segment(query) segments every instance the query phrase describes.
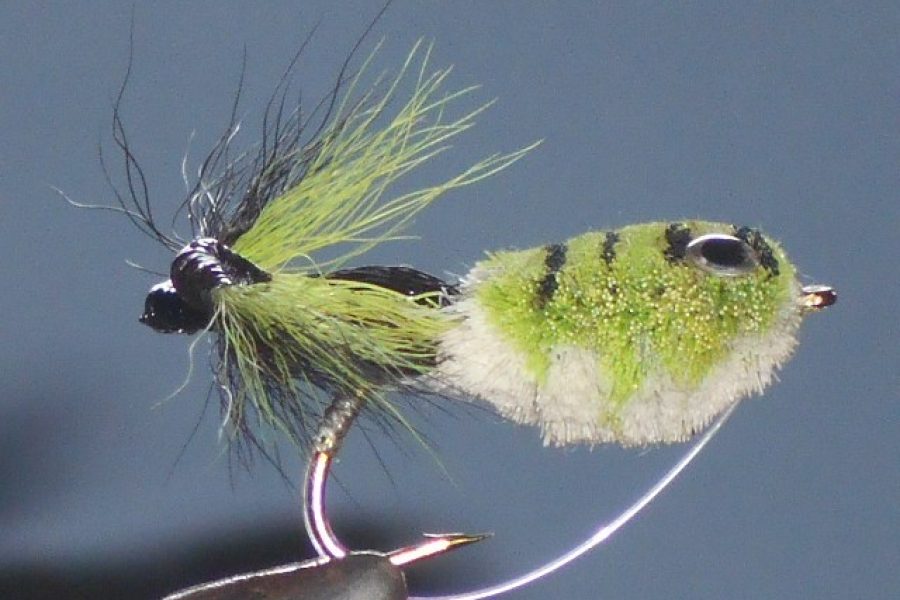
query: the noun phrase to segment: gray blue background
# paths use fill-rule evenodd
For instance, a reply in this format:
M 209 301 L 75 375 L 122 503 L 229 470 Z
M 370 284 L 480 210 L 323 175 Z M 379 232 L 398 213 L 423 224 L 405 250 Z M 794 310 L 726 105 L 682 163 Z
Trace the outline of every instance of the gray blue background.
M 422 185 L 489 153 L 544 139 L 543 145 L 505 173 L 444 198 L 412 225 L 422 239 L 378 248 L 370 263 L 409 263 L 436 274 L 463 273 L 488 249 L 530 247 L 595 229 L 649 220 L 698 217 L 759 226 L 783 242 L 807 280 L 831 283 L 840 291 L 839 305 L 806 321 L 797 355 L 764 397 L 746 401 L 708 450 L 668 492 L 606 546 L 545 581 L 510 596 L 519 600 L 543 598 L 895 598 L 900 592 L 900 424 L 898 340 L 900 13 L 896 3 L 631 2 L 395 2 L 364 46 L 386 39 L 376 65 L 395 67 L 418 36 L 435 40 L 434 65 L 454 64 L 453 85 L 483 84 L 478 98 L 500 100 L 444 159 L 410 182 Z M 305 555 L 297 495 L 268 464 L 247 471 L 229 465 L 213 405 L 201 417 L 209 379 L 202 356 L 188 388 L 157 406 L 186 376 L 188 338 L 155 334 L 135 321 L 152 278 L 125 265 L 125 258 L 164 271 L 171 257 L 116 215 L 70 209 L 50 188 L 55 185 L 82 202 L 112 202 L 98 162 L 98 141 L 108 142 L 112 100 L 126 68 L 132 5 L 101 2 L 4 3 L 0 9 L 0 571 L 5 597 L 151 597 L 240 564 L 261 567 Z M 494 531 L 494 539 L 437 562 L 415 580 L 416 589 L 451 592 L 506 578 L 566 548 L 630 501 L 679 455 L 682 448 L 544 450 L 535 431 L 506 424 L 482 411 L 425 411 L 422 421 L 452 480 L 412 440 L 370 436 L 381 462 L 362 435 L 354 435 L 339 467 L 331 505 L 338 529 L 358 545 L 399 546 L 423 530 Z M 245 145 L 253 142 L 260 110 L 290 57 L 315 23 L 320 25 L 295 79 L 310 100 L 329 91 L 338 66 L 379 7 L 371 2 L 143 2 L 134 6 L 134 70 L 123 115 L 161 215 L 183 198 L 180 164 L 193 131 L 192 156 L 198 159 L 225 124 L 246 47 Z M 298 473 L 302 465 L 288 456 L 285 469 Z M 25 588 L 39 579 L 49 595 Z

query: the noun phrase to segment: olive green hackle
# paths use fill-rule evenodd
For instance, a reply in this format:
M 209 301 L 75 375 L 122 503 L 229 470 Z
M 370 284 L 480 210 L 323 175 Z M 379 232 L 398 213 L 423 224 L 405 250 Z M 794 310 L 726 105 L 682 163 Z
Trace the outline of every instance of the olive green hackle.
M 372 56 L 351 82 L 334 118 L 314 143 L 316 154 L 302 180 L 266 205 L 251 228 L 233 244 L 233 250 L 273 275 L 270 283 L 216 288 L 214 328 L 221 333 L 223 348 L 219 380 L 228 393 L 227 423 L 236 430 L 245 430 L 251 411 L 262 421 L 298 439 L 312 426 L 332 394 L 360 394 L 402 423 L 403 419 L 386 398 L 386 392 L 401 387 L 410 377 L 426 372 L 435 359 L 435 340 L 450 324 L 448 316 L 435 309 L 440 293 L 413 297 L 372 285 L 327 278 L 328 273 L 383 242 L 397 239 L 413 217 L 445 192 L 477 182 L 511 165 L 535 145 L 507 154 L 494 154 L 443 182 L 417 190 L 394 193 L 394 182 L 448 149 L 451 139 L 475 125 L 475 118 L 490 105 L 484 103 L 455 117 L 447 116 L 474 87 L 448 92 L 444 88 L 451 69 L 429 70 L 431 48 L 416 44 L 397 74 L 391 78 L 379 77 L 370 89 L 357 93 Z M 401 90 L 411 84 L 412 92 L 405 101 Z M 317 256 L 329 250 L 333 256 Z

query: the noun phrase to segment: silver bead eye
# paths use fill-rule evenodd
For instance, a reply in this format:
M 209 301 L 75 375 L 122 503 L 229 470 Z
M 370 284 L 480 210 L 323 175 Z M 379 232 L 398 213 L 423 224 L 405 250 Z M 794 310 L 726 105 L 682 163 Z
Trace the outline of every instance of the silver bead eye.
M 686 247 L 686 257 L 697 266 L 703 270 L 719 276 L 732 277 L 745 275 L 754 271 L 759 264 L 754 250 L 744 241 L 736 237 L 723 234 L 709 234 L 700 236 L 692 240 Z

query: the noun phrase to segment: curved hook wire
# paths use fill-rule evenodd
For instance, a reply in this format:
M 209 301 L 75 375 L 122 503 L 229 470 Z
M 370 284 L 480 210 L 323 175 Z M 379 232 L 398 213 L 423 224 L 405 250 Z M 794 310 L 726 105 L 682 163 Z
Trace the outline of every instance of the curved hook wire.
M 600 526 L 586 539 L 561 555 L 521 575 L 494 585 L 462 593 L 439 596 L 411 596 L 409 600 L 478 600 L 494 597 L 534 582 L 554 572 L 599 546 L 636 516 L 668 487 L 697 456 L 712 439 L 735 410 L 737 401 L 723 412 L 707 430 L 674 465 L 641 496 L 611 521 Z M 326 484 L 332 458 L 327 452 L 317 452 L 311 459 L 304 489 L 304 515 L 307 532 L 318 554 L 322 557 L 341 558 L 349 552 L 332 531 L 325 509 Z M 448 549 L 470 542 L 476 537 L 457 534 L 434 536 L 420 545 L 399 551 L 391 559 L 403 552 L 406 557 L 412 556 L 431 545 Z M 413 561 L 405 560 L 393 563 L 398 566 Z
M 585 554 L 604 542 L 636 516 L 673 482 L 678 476 L 694 459 L 709 442 L 734 411 L 737 405 L 736 401 L 720 416 L 677 463 L 646 492 L 610 522 L 601 526 L 590 536 L 582 542 L 558 557 L 534 569 L 512 579 L 487 587 L 463 593 L 441 596 L 431 596 L 412 597 L 408 600 L 478 600 L 493 597 L 526 585 L 552 573 Z
M 333 532 L 325 508 L 326 486 L 332 460 L 331 452 L 319 451 L 314 454 L 310 463 L 304 488 L 304 522 L 309 537 L 320 559 L 327 561 L 334 559 L 341 560 L 354 553 L 344 546 Z M 436 556 L 472 543 L 485 539 L 488 535 L 482 534 L 448 533 L 446 534 L 425 534 L 425 540 L 413 545 L 395 550 L 387 554 L 392 565 L 399 567 Z
M 339 559 L 347 555 L 349 551 L 340 541 L 332 530 L 325 508 L 326 486 L 332 460 L 331 454 L 325 452 L 315 452 L 310 461 L 305 479 L 303 502 L 304 523 L 307 534 L 319 557 Z

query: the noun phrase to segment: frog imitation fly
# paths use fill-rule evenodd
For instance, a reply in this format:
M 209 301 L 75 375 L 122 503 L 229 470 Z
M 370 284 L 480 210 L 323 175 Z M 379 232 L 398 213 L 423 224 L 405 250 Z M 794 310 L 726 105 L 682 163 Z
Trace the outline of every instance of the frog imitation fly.
M 805 313 L 834 303 L 836 295 L 828 286 L 799 286 L 796 270 L 779 244 L 751 227 L 695 220 L 649 223 L 589 233 L 538 248 L 492 253 L 455 284 L 404 266 L 347 267 L 347 263 L 381 243 L 397 238 L 411 219 L 443 193 L 472 184 L 509 166 L 532 148 L 490 156 L 445 182 L 419 190 L 396 193 L 393 183 L 445 150 L 450 140 L 472 126 L 486 104 L 452 118 L 447 116 L 473 88 L 445 92 L 449 69 L 429 71 L 427 50 L 416 44 L 396 76 L 378 78 L 372 87 L 360 89 L 371 56 L 352 77 L 342 71 L 334 91 L 317 109 L 322 116 L 314 128 L 300 111 L 283 114 L 283 99 L 267 109 L 263 140 L 255 152 L 230 159 L 228 152 L 238 127 L 235 118 L 200 170 L 198 181 L 181 207 L 193 228 L 190 240 L 161 232 L 152 214 L 140 171 L 128 145 L 116 105 L 114 137 L 125 157 L 130 194 L 117 194 L 120 209 L 144 232 L 176 252 L 169 279 L 150 288 L 141 322 L 160 332 L 209 332 L 215 336 L 215 377 L 222 396 L 225 430 L 231 439 L 249 439 L 260 448 L 259 428 L 284 432 L 312 457 L 305 490 L 307 527 L 321 556 L 342 557 L 347 551 L 332 534 L 323 508 L 325 480 L 345 433 L 362 410 L 405 424 L 404 417 L 388 396 L 393 393 L 463 397 L 487 404 L 508 419 L 537 426 L 550 445 L 617 443 L 630 446 L 686 441 L 748 394 L 762 391 L 795 348 L 797 329 Z M 446 547 L 474 540 L 473 536 L 444 536 Z M 412 91 L 404 101 L 400 90 L 411 83 Z

